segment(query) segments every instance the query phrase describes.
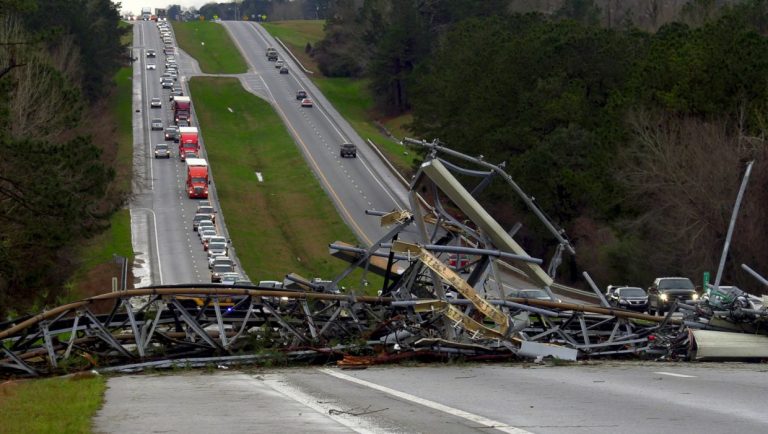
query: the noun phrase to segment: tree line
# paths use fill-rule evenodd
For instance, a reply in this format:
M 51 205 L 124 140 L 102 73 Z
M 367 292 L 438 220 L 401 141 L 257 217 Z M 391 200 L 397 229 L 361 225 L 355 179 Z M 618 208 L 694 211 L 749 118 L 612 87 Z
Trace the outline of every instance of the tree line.
M 678 17 L 650 32 L 628 23 L 608 28 L 594 0 L 565 0 L 559 8 L 544 12 L 515 13 L 512 1 L 336 0 L 327 21 L 325 38 L 313 48 L 324 75 L 367 77 L 381 112 L 392 114 L 411 112 L 413 134 L 424 139 L 438 138 L 449 147 L 499 163 L 506 160 L 510 173 L 573 238 L 579 254 L 565 263 L 564 278 L 577 281 L 580 270 L 589 270 L 603 283 L 647 285 L 658 275 L 685 275 L 700 281 L 701 272 L 716 268 L 739 182 L 747 160 L 757 160 L 730 254 L 726 280 L 754 288 L 756 283 L 738 270 L 742 262 L 768 274 L 768 252 L 762 240 L 767 233 L 761 217 L 768 214 L 766 196 L 766 120 L 768 49 L 768 0 L 754 0 L 725 4 L 708 0 L 693 0 L 682 6 Z M 521 237 L 533 254 L 546 256 L 555 247 L 541 241 L 543 233 L 509 192 L 490 190 L 484 200 L 511 224 L 519 220 L 527 225 Z
M 108 0 L 0 0 L 0 229 L 0 318 L 10 310 L 54 302 L 74 270 L 75 246 L 84 239 L 104 229 L 110 215 L 125 198 L 107 194 L 114 172 L 102 158 L 102 150 L 115 143 L 95 143 L 87 133 L 94 120 L 83 118 L 93 105 L 103 104 L 113 85 L 112 79 L 118 68 L 128 61 L 127 51 L 119 39 L 129 30 L 120 27 L 118 6 Z

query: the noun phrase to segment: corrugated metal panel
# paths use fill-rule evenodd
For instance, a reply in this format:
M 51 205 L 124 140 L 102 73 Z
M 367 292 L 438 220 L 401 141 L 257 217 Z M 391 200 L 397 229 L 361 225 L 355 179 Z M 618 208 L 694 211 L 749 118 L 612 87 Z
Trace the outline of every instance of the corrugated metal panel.
M 695 349 L 693 353 L 693 359 L 698 360 L 727 360 L 750 359 L 768 359 L 768 336 L 703 330 L 693 330 L 692 332 L 695 345 Z

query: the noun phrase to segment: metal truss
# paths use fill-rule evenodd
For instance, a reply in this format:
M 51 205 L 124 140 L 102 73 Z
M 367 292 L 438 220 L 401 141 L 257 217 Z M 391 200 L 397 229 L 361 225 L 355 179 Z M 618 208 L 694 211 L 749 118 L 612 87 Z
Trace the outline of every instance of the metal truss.
M 716 305 L 706 302 L 693 305 L 673 305 L 664 318 L 610 307 L 586 272 L 583 277 L 600 298 L 600 305 L 518 297 L 517 289 L 505 284 L 505 269 L 515 268 L 528 287 L 549 292 L 563 252 L 576 253 L 562 230 L 556 227 L 503 169 L 503 165 L 496 166 L 431 143 L 410 140 L 429 149 L 430 154 L 413 179 L 409 195 L 410 209 L 385 212 L 370 209 L 366 213 L 390 230 L 370 246 L 355 246 L 338 241 L 330 245 L 331 254 L 350 263 L 348 268 L 331 280 L 310 280 L 288 273 L 282 289 L 247 286 L 195 285 L 161 286 L 111 292 L 0 325 L 0 375 L 46 375 L 94 367 L 104 370 L 129 370 L 185 364 L 192 366 L 210 363 L 251 363 L 267 359 L 293 361 L 335 361 L 348 364 L 366 364 L 398 360 L 405 357 L 461 357 L 479 359 L 549 356 L 572 360 L 588 357 L 650 356 L 671 359 L 688 358 L 694 349 L 709 355 L 718 353 L 702 346 L 718 339 L 703 335 L 697 349 L 696 333 L 718 331 L 765 334 L 766 309 L 755 304 L 744 294 L 733 293 L 733 301 Z M 543 260 L 529 255 L 513 238 L 520 224 L 506 230 L 477 202 L 477 196 L 495 179 L 505 180 L 556 239 L 554 252 L 545 272 Z M 340 282 L 358 268 L 364 269 L 361 288 L 365 288 L 367 272 L 385 277 L 377 297 L 340 293 Z M 416 229 L 418 241 L 402 242 L 403 231 Z M 109 313 L 93 310 L 107 300 L 114 304 Z M 479 169 L 460 167 L 455 159 L 475 164 Z M 457 179 L 480 179 L 467 188 Z M 744 268 L 766 285 L 767 280 L 744 265 Z

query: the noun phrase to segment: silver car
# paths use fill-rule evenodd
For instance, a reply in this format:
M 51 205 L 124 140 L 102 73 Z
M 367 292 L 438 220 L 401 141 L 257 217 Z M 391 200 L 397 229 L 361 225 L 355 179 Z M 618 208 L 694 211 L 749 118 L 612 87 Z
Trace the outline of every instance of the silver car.
M 203 221 L 198 227 L 198 237 L 201 238 L 201 242 L 202 240 L 202 231 L 207 230 L 211 230 L 215 231 L 216 229 L 214 225 L 208 221 Z
M 218 242 L 211 242 L 209 239 L 208 248 L 208 257 L 211 258 L 217 256 L 226 256 L 228 248 L 226 243 Z M 211 238 L 216 238 L 215 236 Z
M 218 256 L 220 257 L 215 257 L 211 262 L 210 260 L 209 264 L 212 269 L 218 265 L 226 265 L 230 266 L 235 267 L 235 263 L 234 262 L 231 258 L 224 256 Z
M 212 229 L 206 229 L 204 228 L 201 233 L 200 237 L 201 239 L 201 243 L 205 244 L 210 237 L 216 236 L 218 235 L 216 231 Z
M 170 158 L 170 151 L 168 145 L 164 143 L 159 143 L 154 145 L 154 154 L 155 158 Z
M 164 129 L 163 122 L 161 119 L 159 119 L 155 118 L 157 119 L 152 119 L 151 124 L 151 129 L 154 130 L 162 130 Z

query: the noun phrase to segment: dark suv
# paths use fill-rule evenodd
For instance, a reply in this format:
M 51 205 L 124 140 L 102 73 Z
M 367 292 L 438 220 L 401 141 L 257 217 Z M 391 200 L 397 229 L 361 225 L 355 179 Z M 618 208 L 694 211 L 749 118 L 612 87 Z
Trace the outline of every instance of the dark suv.
M 341 158 L 348 157 L 356 158 L 356 146 L 353 144 L 349 143 L 345 143 L 340 145 L 340 154 Z
M 648 288 L 649 305 L 648 307 L 649 313 L 654 314 L 657 312 L 661 315 L 664 315 L 666 309 L 676 300 L 681 303 L 699 299 L 694 285 L 690 279 L 682 277 L 664 277 L 662 278 L 656 278 L 652 286 Z
M 610 305 L 614 307 L 642 312 L 646 311 L 648 307 L 648 296 L 642 288 L 627 286 L 618 286 L 612 285 L 607 287 L 606 298 Z

